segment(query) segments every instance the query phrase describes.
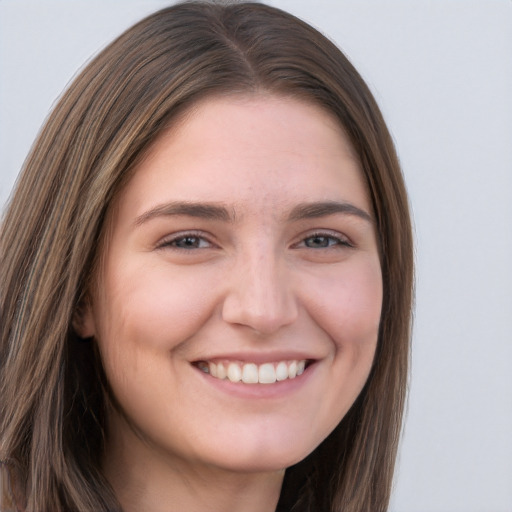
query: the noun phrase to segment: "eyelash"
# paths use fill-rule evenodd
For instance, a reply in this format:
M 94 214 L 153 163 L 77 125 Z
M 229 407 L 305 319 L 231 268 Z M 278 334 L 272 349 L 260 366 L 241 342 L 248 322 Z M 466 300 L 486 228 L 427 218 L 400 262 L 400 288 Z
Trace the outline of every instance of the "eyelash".
M 295 247 L 299 246 L 303 244 L 306 248 L 315 249 L 329 249 L 342 248 L 347 247 L 352 248 L 353 244 L 345 237 L 338 234 L 334 234 L 330 232 L 318 231 L 320 232 L 315 232 L 303 238 L 299 243 L 295 244 Z M 306 243 L 307 240 L 312 240 L 314 239 L 322 239 L 327 241 L 328 245 L 324 247 L 325 246 L 315 247 L 317 248 L 307 246 Z
M 214 245 L 203 233 L 197 232 L 187 232 L 183 233 L 177 234 L 169 238 L 164 240 L 156 247 L 160 249 L 170 248 L 175 250 L 188 251 L 195 249 L 203 249 L 206 247 L 198 247 L 191 245 L 187 247 L 180 247 L 176 244 L 187 239 L 193 239 L 197 240 L 201 243 L 206 241 L 209 247 Z
M 175 235 L 170 238 L 164 240 L 156 247 L 160 249 L 167 248 L 171 248 L 175 250 L 186 251 L 208 248 L 214 245 L 202 232 L 186 232 Z M 330 249 L 346 247 L 353 247 L 353 244 L 345 237 L 328 232 L 319 231 L 311 234 L 301 239 L 301 241 L 293 245 L 293 248 L 300 247 L 311 249 Z M 328 243 L 326 246 L 312 247 L 307 245 L 307 240 L 320 239 Z M 181 247 L 176 244 L 186 241 L 188 239 L 193 239 L 200 245 L 189 244 L 191 245 Z M 205 241 L 208 247 L 200 247 Z

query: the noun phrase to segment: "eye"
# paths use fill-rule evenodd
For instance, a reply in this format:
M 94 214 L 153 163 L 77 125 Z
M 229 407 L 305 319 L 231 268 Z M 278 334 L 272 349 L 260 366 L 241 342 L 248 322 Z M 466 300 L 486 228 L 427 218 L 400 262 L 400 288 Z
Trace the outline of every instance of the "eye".
M 158 246 L 158 248 L 171 248 L 183 250 L 187 250 L 202 249 L 212 247 L 213 244 L 203 236 L 193 233 L 185 233 L 183 234 L 175 235 L 170 238 L 164 239 Z
M 339 235 L 335 235 L 328 233 L 315 233 L 307 237 L 297 244 L 297 247 L 304 247 L 312 249 L 326 249 L 340 247 L 352 247 L 352 245 L 347 238 L 343 237 Z

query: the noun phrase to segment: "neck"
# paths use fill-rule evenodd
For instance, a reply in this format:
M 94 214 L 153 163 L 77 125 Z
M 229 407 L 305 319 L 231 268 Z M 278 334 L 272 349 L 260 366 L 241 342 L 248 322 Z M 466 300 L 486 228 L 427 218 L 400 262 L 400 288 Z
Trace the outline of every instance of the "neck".
M 223 512 L 234 509 L 238 512 L 274 512 L 278 502 L 285 470 L 263 472 L 235 471 L 209 465 L 184 460 L 174 455 L 162 455 L 161 451 L 140 439 L 134 432 L 110 439 L 104 459 L 104 471 L 121 505 L 124 512 L 205 512 Z

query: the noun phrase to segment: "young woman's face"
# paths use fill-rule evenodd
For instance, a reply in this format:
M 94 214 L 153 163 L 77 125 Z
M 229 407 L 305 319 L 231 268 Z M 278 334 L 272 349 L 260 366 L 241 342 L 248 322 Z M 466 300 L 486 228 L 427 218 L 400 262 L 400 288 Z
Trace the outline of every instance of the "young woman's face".
M 111 413 L 110 439 L 136 431 L 135 442 L 159 459 L 237 471 L 272 471 L 289 466 L 304 458 L 331 432 L 352 405 L 367 379 L 375 352 L 382 304 L 382 283 L 377 241 L 370 203 L 360 167 L 349 142 L 335 120 L 318 107 L 297 100 L 270 96 L 215 98 L 204 101 L 158 140 L 118 198 L 111 220 L 111 228 L 91 305 L 84 318 L 84 334 L 95 335 L 106 374 L 120 411 Z

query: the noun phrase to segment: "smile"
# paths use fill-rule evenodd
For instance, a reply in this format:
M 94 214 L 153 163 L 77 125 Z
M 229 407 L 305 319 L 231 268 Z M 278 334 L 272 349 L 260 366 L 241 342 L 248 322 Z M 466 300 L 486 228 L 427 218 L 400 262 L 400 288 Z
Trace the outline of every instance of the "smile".
M 295 378 L 303 373 L 307 366 L 308 360 L 291 360 L 265 363 L 261 364 L 223 361 L 222 362 L 200 361 L 194 364 L 197 368 L 217 379 L 223 380 L 227 379 L 231 382 L 236 383 L 241 382 L 247 384 L 270 384 Z

